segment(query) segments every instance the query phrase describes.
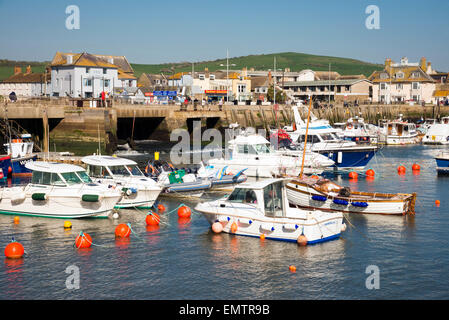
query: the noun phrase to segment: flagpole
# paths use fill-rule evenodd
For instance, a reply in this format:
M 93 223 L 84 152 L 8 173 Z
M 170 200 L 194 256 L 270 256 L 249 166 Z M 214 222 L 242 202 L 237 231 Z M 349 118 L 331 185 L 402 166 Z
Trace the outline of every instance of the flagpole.
M 303 176 L 304 165 L 306 153 L 307 138 L 308 136 L 309 122 L 310 116 L 312 104 L 312 98 L 310 95 L 310 100 L 308 112 L 306 129 L 304 145 L 302 162 L 300 176 L 301 179 Z

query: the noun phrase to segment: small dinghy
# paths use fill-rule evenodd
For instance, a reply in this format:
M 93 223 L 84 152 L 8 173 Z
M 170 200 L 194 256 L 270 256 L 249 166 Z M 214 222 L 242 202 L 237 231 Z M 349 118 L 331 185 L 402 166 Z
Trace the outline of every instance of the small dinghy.
M 227 166 L 219 169 L 211 165 L 205 166 L 201 161 L 200 167 L 197 172 L 197 177 L 204 179 L 210 180 L 211 184 L 211 190 L 218 191 L 232 191 L 233 187 L 236 185 L 247 181 L 247 177 L 244 173 L 247 169 L 243 169 L 235 173 L 229 170 Z
M 291 181 L 287 185 L 287 193 L 288 199 L 291 204 L 301 208 L 310 209 L 315 209 L 333 212 L 343 212 L 373 214 L 396 215 L 415 214 L 415 209 L 416 193 L 410 194 L 399 193 L 395 194 L 351 191 L 349 188 L 343 187 L 327 179 L 320 178 L 316 179 L 304 176 L 301 178 L 297 178 Z
M 205 191 L 211 188 L 212 184 L 210 180 L 206 179 L 198 178 L 190 168 L 178 169 L 168 162 L 158 160 L 149 162 L 145 169 L 146 174 L 155 180 L 163 189 L 162 193 L 177 196 L 188 196 L 201 197 L 204 192 Z
M 25 186 L 7 187 L 0 189 L 0 213 L 4 214 L 23 215 L 42 217 L 61 218 L 75 218 L 96 217 L 107 218 L 109 214 L 113 211 L 114 207 L 122 196 L 121 192 L 108 187 L 102 184 L 93 183 L 93 182 L 82 167 L 69 164 L 44 162 L 40 161 L 34 161 L 26 164 L 27 168 L 32 171 L 32 182 Z
M 313 244 L 338 238 L 345 227 L 342 213 L 328 212 L 317 210 L 307 210 L 291 207 L 288 202 L 285 185 L 289 180 L 279 179 L 268 179 L 253 183 L 244 183 L 236 186 L 234 190 L 227 198 L 209 202 L 200 203 L 194 208 L 203 214 L 212 226 L 214 232 L 224 232 L 234 234 L 277 240 L 296 242 L 303 244 Z

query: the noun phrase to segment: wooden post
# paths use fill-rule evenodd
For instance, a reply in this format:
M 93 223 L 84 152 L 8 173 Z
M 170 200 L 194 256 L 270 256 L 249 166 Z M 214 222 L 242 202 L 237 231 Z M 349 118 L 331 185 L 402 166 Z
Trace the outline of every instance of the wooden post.
M 49 135 L 48 118 L 47 109 L 45 109 L 44 108 L 42 117 L 43 129 L 43 146 L 44 152 L 48 152 L 49 150 Z
M 304 177 L 303 176 L 303 172 L 305 159 L 306 155 L 307 139 L 308 135 L 309 123 L 310 116 L 312 104 L 312 96 L 310 96 L 310 102 L 308 112 L 306 129 L 304 145 L 302 162 L 300 174 L 300 178 Z

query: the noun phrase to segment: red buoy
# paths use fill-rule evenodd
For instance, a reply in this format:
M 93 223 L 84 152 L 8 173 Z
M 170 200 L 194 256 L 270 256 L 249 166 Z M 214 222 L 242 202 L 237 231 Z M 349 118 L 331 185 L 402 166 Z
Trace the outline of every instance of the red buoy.
M 435 200 L 435 204 L 437 207 L 440 206 L 440 200 Z
M 367 176 L 368 176 L 372 177 L 375 176 L 375 172 L 374 170 L 370 168 L 370 169 L 365 172 Z
M 419 165 L 415 163 L 415 164 L 412 165 L 412 170 L 417 171 L 419 171 L 421 169 L 420 165 Z
M 120 224 L 116 227 L 115 232 L 116 237 L 121 237 L 126 238 L 124 237 L 129 237 L 131 232 L 131 228 L 126 224 Z
M 159 213 L 161 213 L 165 212 L 166 209 L 164 205 L 160 204 L 157 206 L 157 208 Z
M 405 174 L 406 172 L 406 168 L 402 165 L 401 165 L 396 169 L 398 170 L 398 174 Z
M 81 232 L 76 238 L 75 241 L 75 246 L 78 248 L 89 248 L 92 244 L 92 239 L 90 235 L 86 233 Z
M 296 273 L 296 267 L 292 265 L 290 265 L 289 268 L 290 272 L 294 273 L 295 271 Z
M 191 216 L 191 212 L 190 208 L 186 206 L 183 206 L 178 209 L 178 216 L 181 218 L 189 218 Z
M 232 233 L 235 233 L 237 231 L 238 227 L 237 223 L 235 222 L 233 222 L 230 229 Z
M 22 258 L 22 257 L 24 253 L 24 247 L 19 243 L 15 241 L 10 242 L 5 248 L 4 253 L 7 258 L 14 259 Z
M 358 173 L 353 171 L 349 173 L 349 178 L 355 180 L 359 179 L 358 178 Z
M 300 235 L 297 239 L 297 243 L 302 246 L 308 245 L 307 244 L 308 241 L 306 236 L 304 235 Z
M 159 225 L 160 221 L 160 217 L 156 213 L 150 212 L 149 213 L 146 217 L 146 224 L 149 225 L 156 226 L 154 225 Z

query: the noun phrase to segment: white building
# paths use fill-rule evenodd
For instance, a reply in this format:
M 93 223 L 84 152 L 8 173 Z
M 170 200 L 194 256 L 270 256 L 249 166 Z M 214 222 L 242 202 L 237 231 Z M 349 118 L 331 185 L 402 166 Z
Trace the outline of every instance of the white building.
M 49 94 L 51 90 L 50 73 L 33 73 L 30 66 L 28 66 L 25 73 L 22 73 L 21 67 L 14 67 L 14 74 L 8 78 L 0 82 L 0 95 L 7 97 L 10 93 L 14 92 L 17 97 L 26 97 L 24 98 L 45 96 Z

